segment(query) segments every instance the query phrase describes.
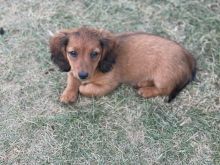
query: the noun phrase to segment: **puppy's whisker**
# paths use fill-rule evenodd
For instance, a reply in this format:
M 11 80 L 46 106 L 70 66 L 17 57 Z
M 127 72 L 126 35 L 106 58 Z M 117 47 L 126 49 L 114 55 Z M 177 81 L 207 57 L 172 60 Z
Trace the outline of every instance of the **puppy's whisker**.
M 48 30 L 48 33 L 50 37 L 54 37 L 54 35 L 55 35 L 52 31 Z

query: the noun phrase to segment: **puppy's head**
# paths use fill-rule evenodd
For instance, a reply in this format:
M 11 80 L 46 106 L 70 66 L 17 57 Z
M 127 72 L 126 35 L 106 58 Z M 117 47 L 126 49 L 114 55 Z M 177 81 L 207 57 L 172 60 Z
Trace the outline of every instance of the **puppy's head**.
M 62 31 L 56 34 L 51 38 L 50 43 L 51 58 L 54 63 L 61 69 L 59 70 L 66 72 L 71 71 L 75 77 L 81 80 L 86 80 L 93 76 L 94 72 L 98 69 L 102 72 L 107 72 L 111 70 L 112 66 L 115 62 L 115 55 L 112 50 L 115 44 L 114 38 L 109 31 L 97 30 L 83 27 L 78 29 Z

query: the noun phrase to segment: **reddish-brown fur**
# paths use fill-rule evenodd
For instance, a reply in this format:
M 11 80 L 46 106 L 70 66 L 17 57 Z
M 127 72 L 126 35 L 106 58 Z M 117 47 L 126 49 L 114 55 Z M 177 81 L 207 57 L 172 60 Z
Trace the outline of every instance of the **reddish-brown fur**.
M 50 40 L 51 58 L 63 71 L 68 71 L 68 77 L 67 86 L 60 98 L 61 101 L 66 103 L 75 101 L 79 92 L 86 96 L 103 96 L 115 89 L 120 83 L 126 83 L 138 88 L 138 94 L 146 98 L 165 95 L 169 96 L 168 101 L 171 101 L 181 89 L 185 87 L 192 79 L 195 73 L 196 63 L 192 55 L 188 53 L 185 49 L 178 44 L 172 41 L 156 36 L 141 32 L 113 34 L 107 31 L 88 28 L 82 28 L 62 31 L 58 33 Z M 84 72 L 88 73 L 88 78 L 85 80 L 80 80 L 78 75 L 80 72 Z M 91 52 L 97 52 L 97 57 L 91 59 Z M 69 53 L 73 51 L 77 53 L 77 57 L 74 57 Z

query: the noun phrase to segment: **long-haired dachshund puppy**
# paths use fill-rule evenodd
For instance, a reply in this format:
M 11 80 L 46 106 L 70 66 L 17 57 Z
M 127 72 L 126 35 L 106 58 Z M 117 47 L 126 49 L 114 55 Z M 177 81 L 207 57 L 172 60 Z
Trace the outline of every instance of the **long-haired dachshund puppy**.
M 83 27 L 78 29 L 63 30 L 54 35 L 50 40 L 50 44 L 51 58 L 54 63 L 58 65 L 61 71 L 68 72 L 67 86 L 60 98 L 60 101 L 65 103 L 74 102 L 77 98 L 79 91 L 82 95 L 89 96 L 102 96 L 112 91 L 122 83 L 130 84 L 138 89 L 138 94 L 146 98 L 149 98 L 157 96 L 169 96 L 167 101 L 170 102 L 193 78 L 195 74 L 196 62 L 192 55 L 177 43 L 160 37 L 141 32 L 122 33 L 114 34 L 108 31 Z

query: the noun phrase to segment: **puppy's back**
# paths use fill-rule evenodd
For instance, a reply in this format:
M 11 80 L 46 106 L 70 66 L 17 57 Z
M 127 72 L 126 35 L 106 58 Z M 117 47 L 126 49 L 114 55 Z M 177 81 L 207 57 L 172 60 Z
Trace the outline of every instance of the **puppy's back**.
M 124 82 L 134 84 L 144 80 L 153 80 L 156 86 L 160 88 L 164 88 L 169 86 L 170 90 L 170 94 L 172 94 L 171 99 L 175 97 L 178 92 L 189 82 L 190 82 L 195 74 L 196 62 L 192 55 L 185 49 L 177 43 L 173 41 L 160 37 L 141 32 L 137 33 L 126 33 L 117 35 L 117 42 L 118 46 L 117 50 L 118 54 L 118 59 L 116 63 L 122 68 L 120 74 Z

